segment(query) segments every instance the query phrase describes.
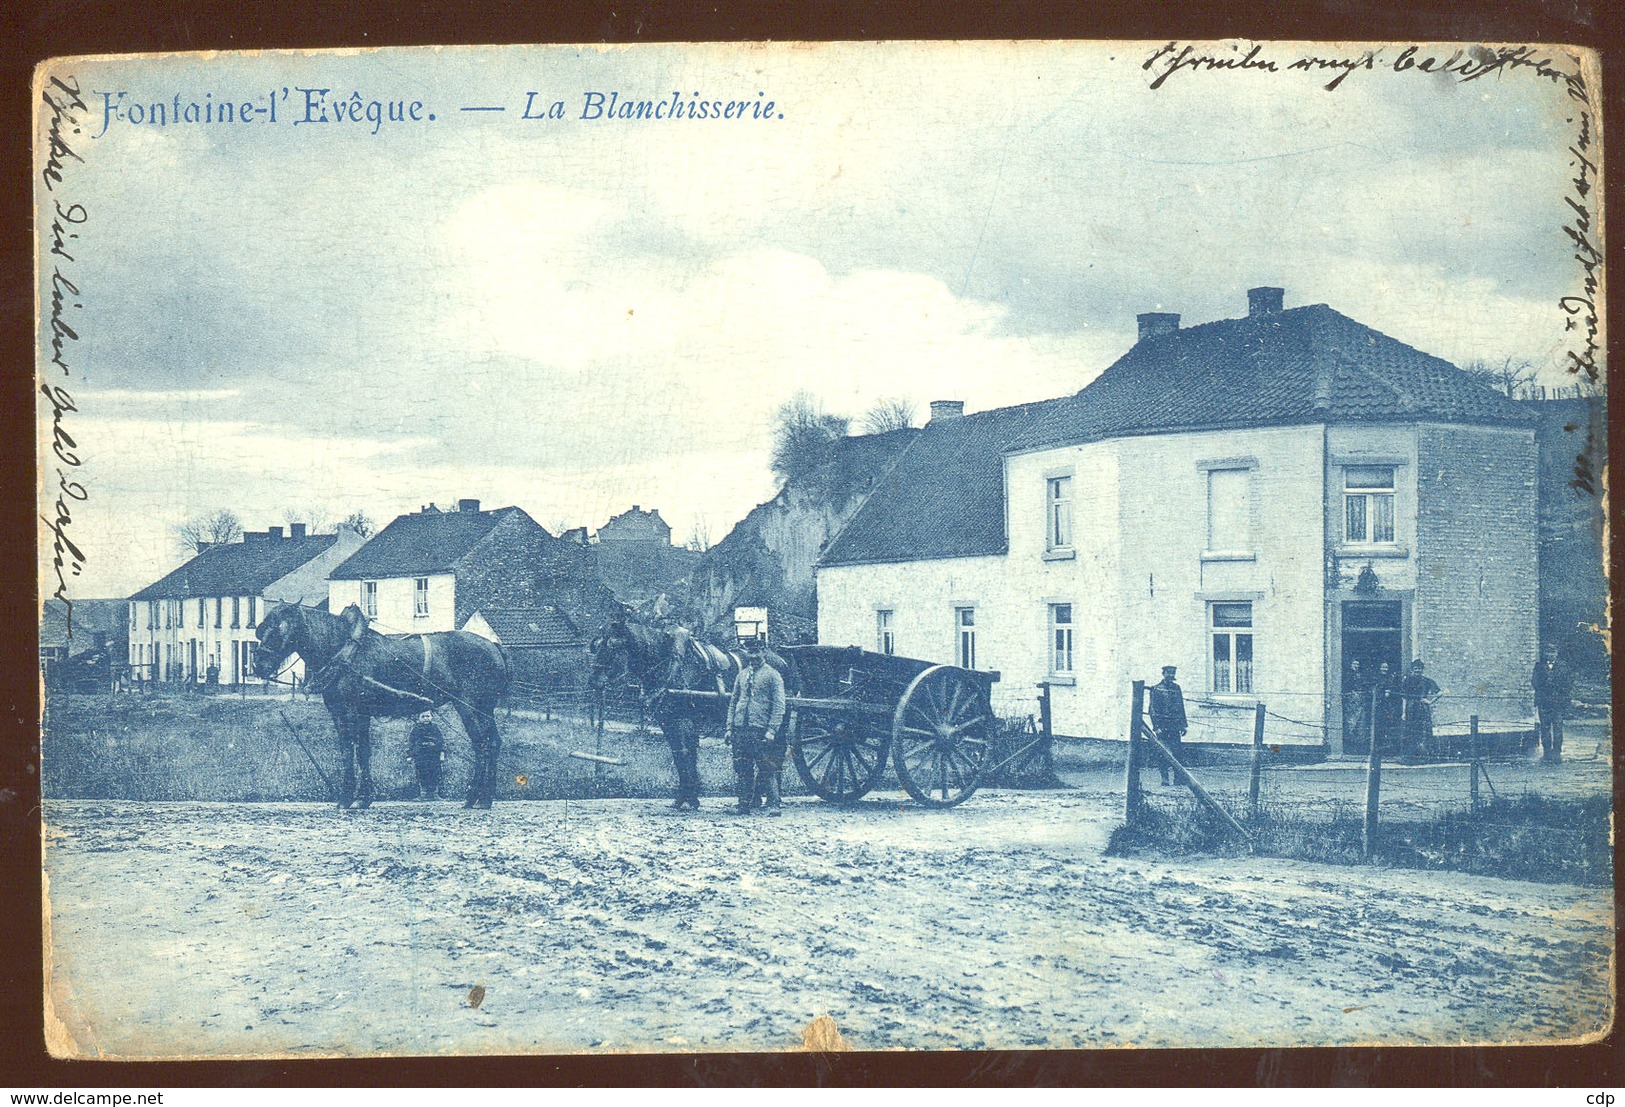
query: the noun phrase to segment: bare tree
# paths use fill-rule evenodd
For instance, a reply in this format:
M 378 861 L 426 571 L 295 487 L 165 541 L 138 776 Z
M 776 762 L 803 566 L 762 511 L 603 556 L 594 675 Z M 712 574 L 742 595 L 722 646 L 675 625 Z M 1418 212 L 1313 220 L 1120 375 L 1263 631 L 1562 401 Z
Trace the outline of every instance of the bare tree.
M 865 434 L 883 434 L 891 431 L 910 428 L 914 425 L 917 413 L 916 405 L 909 399 L 898 397 L 881 399 L 864 415 L 861 425 Z
M 307 524 L 307 533 L 312 534 L 325 533 L 331 529 L 330 518 L 325 510 L 309 506 L 283 508 L 282 515 L 284 523 L 290 526 L 295 523 L 303 522 Z
M 187 521 L 173 528 L 176 541 L 184 552 L 199 553 L 213 545 L 236 541 L 242 537 L 243 530 L 240 518 L 228 509 L 220 509 Z
M 848 418 L 826 413 L 816 398 L 803 390 L 797 393 L 778 410 L 772 432 L 771 469 L 777 476 L 787 481 L 806 476 L 830 459 L 835 443 L 846 435 L 850 422 Z
M 686 544 L 687 549 L 698 552 L 703 552 L 712 547 L 710 521 L 708 516 L 697 512 L 692 518 L 689 538 Z
M 373 536 L 377 531 L 376 524 L 369 515 L 362 510 L 357 509 L 345 517 L 340 524 L 353 530 L 363 539 L 367 539 Z
M 1509 356 L 1497 361 L 1490 359 L 1474 359 L 1463 364 L 1462 370 L 1496 391 L 1512 399 L 1525 398 L 1532 391 L 1537 375 L 1537 367 L 1530 361 Z

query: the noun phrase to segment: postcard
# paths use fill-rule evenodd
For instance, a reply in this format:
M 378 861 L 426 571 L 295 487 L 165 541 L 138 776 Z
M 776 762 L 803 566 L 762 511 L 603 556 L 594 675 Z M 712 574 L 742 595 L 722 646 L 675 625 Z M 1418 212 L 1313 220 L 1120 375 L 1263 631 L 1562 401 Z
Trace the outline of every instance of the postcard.
M 1028 41 L 415 48 L 55 58 L 36 70 L 34 101 L 46 1039 L 56 1057 L 92 1059 L 1582 1043 L 1611 1030 L 1615 941 L 1605 463 L 1601 87 L 1594 52 L 1540 44 Z

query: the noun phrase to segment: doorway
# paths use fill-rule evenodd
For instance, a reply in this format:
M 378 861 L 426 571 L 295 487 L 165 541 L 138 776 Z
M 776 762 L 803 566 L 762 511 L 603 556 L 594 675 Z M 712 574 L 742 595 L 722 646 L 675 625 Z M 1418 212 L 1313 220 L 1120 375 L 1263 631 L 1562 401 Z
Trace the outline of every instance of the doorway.
M 1370 689 L 1379 676 L 1381 666 L 1386 663 L 1396 682 L 1402 674 L 1403 650 L 1403 604 L 1399 601 L 1344 601 L 1341 610 L 1341 648 L 1342 670 L 1340 674 L 1339 700 L 1342 704 L 1343 749 L 1346 754 L 1368 755 L 1372 723 Z

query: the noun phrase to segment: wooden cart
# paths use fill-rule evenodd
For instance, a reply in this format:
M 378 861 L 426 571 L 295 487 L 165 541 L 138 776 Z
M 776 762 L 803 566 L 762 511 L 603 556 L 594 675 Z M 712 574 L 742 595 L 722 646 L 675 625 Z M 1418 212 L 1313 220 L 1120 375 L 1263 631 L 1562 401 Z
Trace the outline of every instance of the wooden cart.
M 807 788 L 829 802 L 852 805 L 880 782 L 889 761 L 901 786 L 920 804 L 950 808 L 969 799 L 992 768 L 997 725 L 990 703 L 991 685 L 999 679 L 998 674 L 865 651 L 855 647 L 793 646 L 775 650 L 786 680 L 788 745 L 792 762 Z M 679 692 L 686 698 L 722 701 L 726 697 L 707 692 Z

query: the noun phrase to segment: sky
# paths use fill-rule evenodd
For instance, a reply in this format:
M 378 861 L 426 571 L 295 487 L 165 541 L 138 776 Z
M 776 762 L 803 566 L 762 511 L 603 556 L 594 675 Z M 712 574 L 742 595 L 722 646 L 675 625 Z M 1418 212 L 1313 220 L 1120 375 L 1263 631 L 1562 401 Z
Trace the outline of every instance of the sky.
M 250 529 L 364 511 L 376 520 L 465 497 L 521 506 L 545 527 L 598 526 L 633 504 L 660 509 L 682 543 L 699 527 L 714 541 L 775 489 L 767 461 L 773 413 L 798 390 L 855 419 L 882 398 L 964 400 L 971 411 L 1076 392 L 1133 344 L 1136 312 L 1176 311 L 1188 324 L 1245 314 L 1247 287 L 1284 286 L 1287 306 L 1319 302 L 1450 361 L 1529 359 L 1556 385 L 1573 338 L 1556 303 L 1584 279 L 1565 235 L 1575 111 L 1559 85 L 1521 69 L 1474 81 L 1381 68 L 1354 73 L 1333 92 L 1305 72 L 1178 72 L 1154 91 L 1142 63 L 1156 44 L 983 43 L 492 48 L 66 60 L 49 71 L 76 79 L 88 104 L 63 181 L 38 204 L 43 234 L 59 199 L 84 206 L 68 268 L 80 293 L 66 376 L 51 366 L 43 318 L 41 376 L 71 389 L 85 500 L 72 505 L 71 537 L 85 556 L 76 596 L 126 596 L 184 560 L 172 528 L 216 508 L 232 508 Z M 749 101 L 747 119 L 582 119 L 592 93 L 625 99 Z M 153 123 L 152 106 L 276 101 L 277 123 Z M 334 100 L 420 105 L 417 120 L 296 122 L 315 88 Z M 54 503 L 56 475 L 43 446 L 42 489 Z M 42 304 L 49 308 L 51 268 L 41 266 Z

